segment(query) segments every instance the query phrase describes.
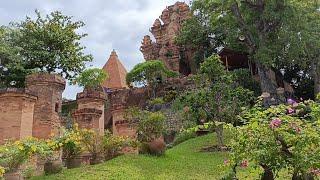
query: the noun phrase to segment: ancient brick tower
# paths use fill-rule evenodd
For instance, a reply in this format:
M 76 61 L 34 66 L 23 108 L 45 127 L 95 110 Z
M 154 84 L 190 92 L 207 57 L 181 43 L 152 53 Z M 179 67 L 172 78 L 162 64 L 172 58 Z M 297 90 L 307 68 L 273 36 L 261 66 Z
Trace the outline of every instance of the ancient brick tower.
M 58 134 L 61 123 L 60 115 L 62 103 L 62 93 L 65 88 L 66 82 L 61 76 L 53 74 L 40 73 L 38 74 L 34 74 L 27 76 L 26 81 L 26 85 L 28 90 L 35 92 L 38 98 L 37 102 L 35 103 L 34 110 L 34 114 L 33 129 L 32 133 L 34 137 L 41 138 L 45 139 L 50 137 L 50 135 L 54 134 Z
M 104 88 L 113 90 L 120 89 L 124 89 L 128 88 L 127 84 L 126 83 L 126 76 L 127 72 L 125 68 L 119 59 L 117 53 L 113 50 L 107 62 L 102 69 L 106 71 L 108 75 L 108 79 L 104 81 L 102 85 Z
M 144 36 L 140 50 L 143 54 L 145 60 L 162 60 L 169 69 L 179 72 L 184 75 L 188 75 L 195 72 L 195 70 L 192 66 L 193 51 L 190 49 L 176 45 L 175 40 L 176 37 L 179 33 L 181 31 L 182 23 L 191 16 L 190 8 L 186 3 L 182 2 L 178 2 L 173 5 L 166 8 L 162 13 L 160 19 L 156 19 L 153 25 L 150 30 L 156 41 L 154 43 L 149 35 Z

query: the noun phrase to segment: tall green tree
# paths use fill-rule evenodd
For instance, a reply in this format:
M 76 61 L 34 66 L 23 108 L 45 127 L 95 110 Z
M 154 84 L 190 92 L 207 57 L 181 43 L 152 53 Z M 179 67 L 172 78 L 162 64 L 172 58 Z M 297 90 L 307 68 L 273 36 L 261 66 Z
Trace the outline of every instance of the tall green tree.
M 152 95 L 154 99 L 156 96 L 156 89 L 158 85 L 164 81 L 169 77 L 173 77 L 177 76 L 177 73 L 166 68 L 166 67 L 162 61 L 158 60 L 150 60 L 152 61 L 148 61 L 141 63 L 137 64 L 127 75 L 126 77 L 126 81 L 129 86 L 135 85 L 140 86 L 149 86 L 152 90 Z
M 71 79 L 78 75 L 85 67 L 85 63 L 91 61 L 93 56 L 87 55 L 83 52 L 85 47 L 81 45 L 80 40 L 88 35 L 86 34 L 81 34 L 77 31 L 85 25 L 82 21 L 73 21 L 72 17 L 63 15 L 61 12 L 57 11 L 51 13 L 45 16 L 42 16 L 39 11 L 35 10 L 36 18 L 27 17 L 24 21 L 17 23 L 12 23 L 12 29 L 18 33 L 12 33 L 9 38 L 11 43 L 18 48 L 18 54 L 23 60 L 22 66 L 26 69 L 37 69 L 38 71 L 52 73 L 58 73 L 67 79 Z
M 306 11 L 311 11 L 305 8 L 307 3 L 311 3 L 312 0 L 303 1 L 293 0 L 245 0 L 241 1 L 233 0 L 195 0 L 191 6 L 196 17 L 205 17 L 206 22 L 198 25 L 206 27 L 209 25 L 211 34 L 207 34 L 207 39 L 214 38 L 222 39 L 222 46 L 233 50 L 246 52 L 249 54 L 249 58 L 257 65 L 258 72 L 260 79 L 260 85 L 263 92 L 268 92 L 275 95 L 277 86 L 268 75 L 269 69 L 276 67 L 275 64 L 279 61 L 284 61 L 285 56 L 283 50 L 291 44 L 293 43 L 290 38 L 285 38 L 291 40 L 286 42 L 280 37 L 285 29 L 294 30 L 297 26 L 293 26 L 297 16 L 297 12 L 301 15 Z M 188 31 L 188 26 L 185 26 L 186 29 L 182 33 L 184 36 Z M 310 27 L 317 22 L 310 19 Z M 190 35 L 188 38 L 193 39 Z M 287 33 L 284 37 L 288 37 Z M 318 31 L 314 29 L 311 31 Z M 307 32 L 311 30 L 310 28 Z
M 11 41 L 10 37 L 14 35 L 14 34 L 18 32 L 8 27 L 1 26 L 0 29 L 0 88 L 9 87 L 13 86 L 16 87 L 23 87 L 24 85 L 24 78 L 28 71 L 26 70 L 25 70 L 22 58 L 19 54 L 19 48 Z
M 231 73 L 226 71 L 219 57 L 214 55 L 208 58 L 201 64 L 199 77 L 207 83 L 201 83 L 201 86 L 187 92 L 183 94 L 176 100 L 175 105 L 181 108 L 187 108 L 186 115 L 191 115 L 191 119 L 197 123 L 210 122 L 210 121 L 215 123 L 215 131 L 217 135 L 217 142 L 219 147 L 224 147 L 223 132 L 223 123 L 231 123 L 235 125 L 239 123 L 236 118 L 240 113 L 242 107 L 250 106 L 251 101 L 253 101 L 254 97 L 253 92 L 240 86 L 233 82 L 233 79 Z
M 281 49 L 283 56 L 279 61 L 283 63 L 283 67 L 286 69 L 291 66 L 298 67 L 301 69 L 298 73 L 300 76 L 294 79 L 298 79 L 305 75 L 307 79 L 312 78 L 314 85 L 314 95 L 317 95 L 320 91 L 320 37 L 320 1 L 314 0 L 297 1 L 291 0 L 296 5 L 292 9 L 292 14 L 291 21 L 288 21 L 287 26 L 282 27 L 279 32 L 279 37 L 280 43 L 282 43 L 284 48 Z

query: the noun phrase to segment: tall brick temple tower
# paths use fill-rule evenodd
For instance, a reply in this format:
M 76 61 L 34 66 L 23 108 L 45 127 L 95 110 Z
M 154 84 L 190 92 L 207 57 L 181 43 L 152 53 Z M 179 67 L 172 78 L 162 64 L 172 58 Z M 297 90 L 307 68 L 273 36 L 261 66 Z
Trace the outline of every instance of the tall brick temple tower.
M 44 139 L 49 138 L 51 134 L 58 134 L 61 123 L 60 115 L 62 103 L 62 94 L 65 88 L 66 82 L 61 76 L 54 74 L 39 73 L 37 74 L 33 74 L 26 77 L 26 83 L 27 89 L 31 91 L 36 93 L 38 100 L 35 104 L 34 109 L 33 132 L 32 131 L 33 136 L 39 138 Z
M 162 14 L 154 23 L 150 30 L 155 39 L 154 43 L 149 35 L 144 36 L 140 50 L 143 54 L 145 60 L 162 60 L 168 68 L 174 71 L 179 72 L 184 75 L 188 75 L 191 73 L 195 73 L 196 69 L 192 64 L 193 52 L 194 52 L 191 48 L 179 46 L 175 43 L 175 39 L 181 30 L 184 21 L 191 17 L 191 12 L 189 7 L 186 3 L 182 2 L 178 2 L 171 6 L 169 6 L 163 10 Z
M 108 79 L 105 80 L 102 85 L 105 89 L 116 90 L 123 89 L 127 89 L 128 87 L 126 83 L 126 77 L 127 71 L 119 59 L 117 54 L 115 50 L 113 50 L 107 62 L 104 66 L 103 69 L 108 75 Z

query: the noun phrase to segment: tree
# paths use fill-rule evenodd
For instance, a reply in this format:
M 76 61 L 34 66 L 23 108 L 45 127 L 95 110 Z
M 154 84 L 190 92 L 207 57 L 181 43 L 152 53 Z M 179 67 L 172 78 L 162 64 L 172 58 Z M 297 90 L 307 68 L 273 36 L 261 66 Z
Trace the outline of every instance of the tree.
M 108 78 L 107 72 L 106 74 L 103 69 L 94 68 L 92 69 L 88 69 L 84 71 L 75 79 L 74 83 L 77 83 L 78 85 L 83 87 L 87 89 L 96 89 L 100 87 L 102 82 L 106 79 Z
M 165 79 L 169 77 L 173 77 L 177 76 L 177 73 L 166 68 L 163 62 L 159 60 L 150 60 L 152 61 L 148 61 L 141 63 L 137 64 L 127 75 L 126 78 L 127 83 L 130 87 L 133 84 L 146 86 L 146 84 L 150 86 L 153 92 L 152 94 L 154 99 L 156 96 L 156 91 L 155 93 L 158 84 L 162 83 Z
M 240 124 L 235 117 L 241 112 L 241 108 L 249 106 L 254 97 L 253 92 L 235 84 L 232 80 L 232 77 L 230 73 L 226 71 L 219 57 L 214 55 L 205 60 L 201 65 L 200 70 L 199 76 L 203 76 L 199 79 L 204 79 L 207 83 L 201 83 L 201 87 L 198 87 L 193 90 L 188 91 L 180 96 L 175 103 L 182 104 L 183 109 L 187 109 L 186 113 L 191 115 L 193 121 L 195 121 L 198 123 L 210 122 L 214 122 L 215 127 L 215 131 L 217 135 L 218 145 L 220 148 L 224 146 L 223 133 L 223 123 L 231 123 L 235 125 Z
M 282 27 L 279 32 L 279 39 L 284 48 L 281 49 L 284 56 L 281 60 L 284 69 L 289 69 L 289 74 L 292 65 L 296 70 L 296 67 L 300 67 L 300 72 L 298 69 L 298 73 L 306 76 L 305 79 L 309 79 L 312 78 L 314 86 L 314 97 L 320 92 L 320 54 L 319 50 L 320 46 L 320 41 L 319 37 L 320 33 L 320 2 L 312 0 L 300 1 L 295 1 L 291 0 L 294 5 L 291 21 L 288 21 L 287 26 Z M 294 85 L 298 82 L 293 82 Z
M 92 55 L 85 55 L 83 51 L 86 48 L 80 44 L 80 40 L 88 34 L 81 34 L 77 33 L 77 30 L 85 25 L 82 21 L 77 21 L 73 22 L 71 17 L 63 15 L 61 12 L 57 11 L 51 13 L 45 17 L 41 16 L 40 12 L 36 10 L 36 20 L 28 17 L 23 21 L 18 23 L 12 23 L 12 28 L 19 33 L 13 33 L 9 40 L 13 43 L 12 44 L 18 47 L 18 53 L 23 60 L 23 65 L 25 69 L 36 69 L 42 72 L 46 72 L 51 73 L 55 72 L 60 74 L 67 79 L 71 79 L 80 73 L 85 68 L 85 62 L 88 62 L 92 60 Z
M 24 85 L 24 78 L 28 72 L 24 67 L 21 56 L 19 56 L 19 48 L 12 43 L 10 37 L 14 34 L 18 32 L 14 30 L 7 27 L 1 26 L 0 29 L 0 88 L 9 87 L 23 87 Z
M 192 9 L 196 16 L 200 14 L 208 20 L 207 23 L 201 24 L 203 26 L 209 25 L 212 33 L 209 38 L 216 37 L 219 39 L 223 38 L 223 46 L 231 49 L 245 52 L 249 54 L 249 58 L 256 64 L 260 80 L 260 85 L 263 92 L 268 92 L 272 95 L 276 94 L 277 84 L 268 76 L 268 72 L 274 65 L 276 61 L 283 60 L 284 55 L 281 50 L 287 45 L 291 43 L 289 42 L 283 43 L 280 37 L 280 32 L 282 29 L 289 28 L 289 23 L 296 22 L 294 21 L 296 7 L 300 2 L 292 0 L 288 1 L 281 0 L 277 1 L 255 0 L 257 1 L 247 0 L 242 1 L 230 0 L 217 0 L 209 1 L 195 0 L 192 5 Z M 193 37 L 189 37 L 191 40 Z

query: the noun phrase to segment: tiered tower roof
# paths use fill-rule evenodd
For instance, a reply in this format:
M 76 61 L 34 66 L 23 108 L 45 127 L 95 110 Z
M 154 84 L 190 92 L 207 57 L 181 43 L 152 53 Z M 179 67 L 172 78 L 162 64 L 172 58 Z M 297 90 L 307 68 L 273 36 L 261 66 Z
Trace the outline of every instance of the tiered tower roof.
M 117 54 L 115 50 L 113 50 L 106 64 L 104 65 L 103 70 L 105 70 L 106 71 L 108 75 L 108 79 L 103 82 L 102 85 L 104 88 L 114 90 L 119 89 L 123 89 L 128 88 L 127 84 L 126 83 L 126 79 L 127 71 L 119 59 Z

